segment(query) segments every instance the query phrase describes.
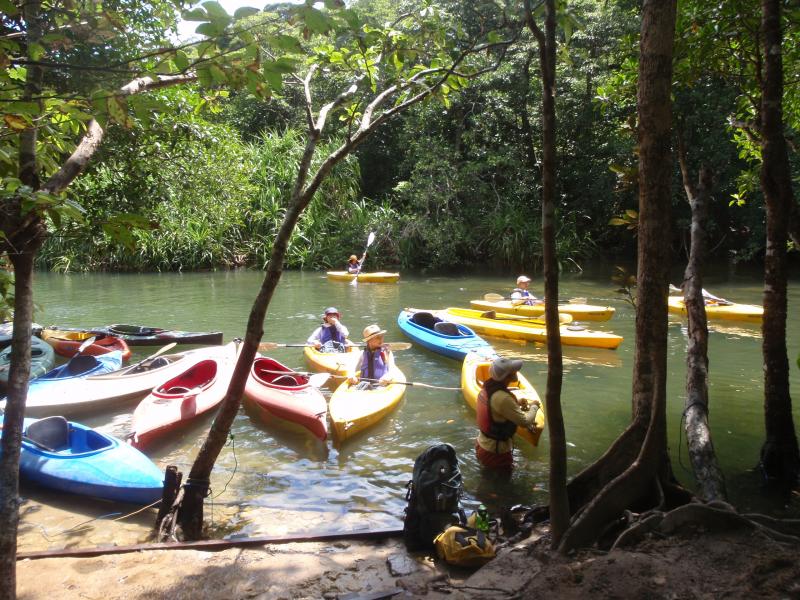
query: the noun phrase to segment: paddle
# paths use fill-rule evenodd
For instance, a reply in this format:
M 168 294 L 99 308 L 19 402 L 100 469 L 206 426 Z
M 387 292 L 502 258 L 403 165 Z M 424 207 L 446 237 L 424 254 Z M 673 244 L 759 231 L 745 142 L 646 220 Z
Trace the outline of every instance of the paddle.
M 363 259 L 364 261 L 366 258 L 366 254 L 369 247 L 374 242 L 375 236 L 374 232 L 369 232 L 368 238 L 365 249 Z M 355 275 L 355 276 L 351 282 L 351 286 L 357 286 L 358 277 L 360 273 L 361 269 L 363 265 L 363 261 L 359 265 L 358 270 Z
M 153 354 L 145 358 L 141 361 L 125 369 L 125 372 L 131 372 L 143 364 L 153 359 L 170 350 L 176 346 L 178 342 L 173 342 L 166 345 Z
M 86 339 L 78 348 L 75 354 L 72 358 L 74 358 L 81 354 L 84 350 L 93 344 L 97 340 L 96 336 L 93 336 Z
M 359 381 L 363 381 L 381 383 L 388 385 L 394 384 L 427 388 L 452 391 L 460 391 L 461 387 L 450 387 L 427 384 L 421 382 L 397 381 L 392 381 L 382 382 L 378 379 L 363 378 L 359 378 Z
M 506 320 L 519 321 L 532 324 L 541 325 L 546 325 L 545 319 L 541 318 L 533 318 L 516 315 L 499 314 L 499 316 L 496 311 L 492 310 L 481 313 L 481 317 L 489 319 Z M 559 323 L 566 324 L 573 322 L 573 316 L 565 313 L 559 313 Z
M 714 304 L 722 306 L 729 306 L 734 304 L 734 303 L 726 299 L 717 296 L 702 288 L 702 295 L 706 304 Z M 683 290 L 670 283 L 669 286 L 669 293 L 675 295 L 683 295 Z
M 261 342 L 259 345 L 259 350 L 269 350 L 277 348 L 290 347 L 314 347 L 314 344 L 289 343 Z M 390 343 L 383 344 L 393 351 L 401 351 L 410 349 L 413 345 L 408 342 L 390 342 Z M 359 343 L 351 345 L 355 347 L 363 347 L 367 344 Z
M 506 300 L 511 300 L 513 306 L 517 306 L 523 303 L 526 299 L 520 299 L 502 296 L 502 295 L 494 293 L 488 293 L 483 296 L 485 301 L 492 302 L 498 302 Z M 568 300 L 560 300 L 557 302 L 561 305 L 562 304 L 568 304 L 571 302 Z M 543 304 L 543 301 L 539 301 L 539 304 Z M 513 303 L 517 302 L 517 304 Z

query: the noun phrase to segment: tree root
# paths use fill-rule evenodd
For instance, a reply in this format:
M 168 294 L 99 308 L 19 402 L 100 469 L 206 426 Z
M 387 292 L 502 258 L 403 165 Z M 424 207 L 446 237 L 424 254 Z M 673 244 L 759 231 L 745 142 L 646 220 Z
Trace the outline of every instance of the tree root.
M 800 544 L 800 536 L 785 532 L 800 533 L 800 520 L 788 520 L 784 521 L 761 515 L 744 515 L 737 513 L 731 505 L 723 502 L 714 502 L 707 504 L 695 502 L 674 509 L 666 513 L 659 511 L 651 511 L 638 516 L 628 512 L 626 516 L 633 524 L 620 535 L 613 545 L 612 549 L 631 546 L 650 536 L 657 535 L 666 536 L 701 530 L 705 532 L 721 532 L 742 529 L 753 530 L 777 542 L 795 545 Z

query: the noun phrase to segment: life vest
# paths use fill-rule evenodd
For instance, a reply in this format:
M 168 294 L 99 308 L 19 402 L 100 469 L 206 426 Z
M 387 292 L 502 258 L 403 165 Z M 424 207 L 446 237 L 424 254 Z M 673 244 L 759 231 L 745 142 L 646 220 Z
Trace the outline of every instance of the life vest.
M 505 441 L 512 438 L 517 429 L 517 425 L 511 421 L 498 422 L 492 419 L 491 412 L 491 408 L 490 399 L 484 387 L 480 392 L 477 398 L 477 422 L 479 429 L 483 434 L 492 439 L 498 441 Z
M 520 288 L 516 288 L 512 291 L 512 295 L 515 293 L 520 293 L 521 297 L 526 299 L 525 304 L 528 305 L 533 305 L 536 298 L 528 290 L 524 290 Z
M 387 373 L 388 369 L 386 362 L 386 356 L 383 347 L 374 352 L 364 348 L 361 364 L 361 377 L 372 379 L 380 379 L 383 375 Z
M 338 328 L 333 325 L 328 326 L 322 325 L 322 329 L 320 335 L 320 341 L 322 345 L 330 341 L 337 342 L 341 344 L 345 344 L 345 338 L 338 329 Z
M 348 273 L 353 274 L 359 273 L 360 269 L 360 263 L 348 263 L 347 268 Z

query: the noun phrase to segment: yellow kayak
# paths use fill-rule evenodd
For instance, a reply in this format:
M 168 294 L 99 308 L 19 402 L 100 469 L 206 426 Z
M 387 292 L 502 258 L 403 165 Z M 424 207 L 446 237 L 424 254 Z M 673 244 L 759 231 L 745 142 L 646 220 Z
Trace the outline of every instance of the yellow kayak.
M 367 390 L 357 390 L 346 381 L 338 387 L 330 398 L 329 409 L 333 432 L 338 441 L 341 442 L 374 425 L 380 421 L 396 407 L 404 395 L 406 386 L 401 383 L 395 383 Z M 406 379 L 403 373 L 396 367 L 392 372 L 393 381 L 405 383 Z
M 544 321 L 540 319 L 527 319 L 523 317 L 504 315 L 498 315 L 494 318 L 487 318 L 483 312 L 469 309 L 453 308 L 448 308 L 443 311 L 432 311 L 444 315 L 447 320 L 468 326 L 478 333 L 490 336 L 518 340 L 545 343 L 547 338 Z M 567 325 L 562 325 L 560 329 L 561 341 L 563 345 L 612 349 L 616 349 L 624 339 L 620 336 L 609 333 L 589 330 L 579 326 Z
M 384 283 L 396 283 L 400 277 L 400 273 L 378 272 L 362 272 L 358 274 L 358 282 Z M 345 271 L 329 271 L 326 273 L 328 280 L 339 281 L 352 281 L 356 276 Z
M 358 360 L 361 355 L 360 349 L 353 346 L 348 346 L 348 352 L 342 352 L 324 353 L 311 346 L 304 347 L 304 356 L 309 367 L 316 371 L 330 373 L 336 378 L 342 379 L 346 376 L 348 372 L 354 372 Z
M 606 321 L 612 318 L 615 313 L 615 308 L 608 306 L 590 305 L 570 301 L 569 303 L 559 304 L 558 311 L 562 314 L 569 314 L 577 321 Z M 484 311 L 494 310 L 498 313 L 534 317 L 544 316 L 545 304 L 529 305 L 522 305 L 512 306 L 511 300 L 504 300 L 495 302 L 484 300 L 472 300 L 470 303 L 472 308 Z
M 739 304 L 735 303 L 731 304 L 718 304 L 710 303 L 705 306 L 707 318 L 712 320 L 738 321 L 761 324 L 763 316 L 763 307 L 756 305 Z M 678 314 L 686 316 L 687 314 L 683 297 L 679 296 L 670 296 L 668 299 L 668 309 L 670 313 Z
M 489 376 L 489 370 L 491 362 L 471 351 L 463 361 L 461 379 L 462 392 L 467 403 L 472 409 L 476 411 L 477 399 L 483 383 Z M 544 407 L 534 387 L 520 372 L 516 386 L 510 390 L 517 399 L 523 399 L 530 403 L 535 400 L 539 401 L 542 408 L 536 413 L 535 432 L 522 427 L 517 428 L 516 434 L 534 446 L 538 446 L 538 442 L 545 425 Z

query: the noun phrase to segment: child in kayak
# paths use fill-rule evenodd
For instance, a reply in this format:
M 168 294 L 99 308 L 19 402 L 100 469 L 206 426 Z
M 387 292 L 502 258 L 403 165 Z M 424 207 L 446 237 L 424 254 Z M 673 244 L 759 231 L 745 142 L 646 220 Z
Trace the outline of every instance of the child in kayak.
M 517 287 L 512 291 L 511 296 L 512 305 L 516 306 L 521 304 L 530 305 L 540 304 L 543 302 L 536 298 L 528 289 L 531 279 L 524 275 L 520 275 L 517 279 Z
M 360 259 L 355 255 L 351 255 L 348 260 L 347 268 L 347 272 L 351 274 L 358 274 L 365 259 L 368 253 L 365 251 Z
M 383 343 L 386 330 L 382 330 L 376 323 L 366 327 L 363 331 L 363 341 L 367 344 L 355 367 L 361 374 L 353 373 L 347 378 L 351 385 L 358 384 L 358 389 L 367 389 L 374 386 L 385 385 L 391 381 L 391 373 L 394 368 L 394 359 L 391 350 Z M 359 381 L 362 377 L 372 381 Z
M 348 343 L 347 338 L 349 335 L 349 331 L 340 321 L 340 312 L 334 307 L 328 307 L 324 312 L 322 316 L 322 324 L 311 334 L 306 343 L 324 352 L 344 352 Z

